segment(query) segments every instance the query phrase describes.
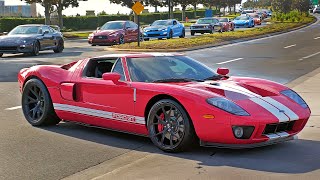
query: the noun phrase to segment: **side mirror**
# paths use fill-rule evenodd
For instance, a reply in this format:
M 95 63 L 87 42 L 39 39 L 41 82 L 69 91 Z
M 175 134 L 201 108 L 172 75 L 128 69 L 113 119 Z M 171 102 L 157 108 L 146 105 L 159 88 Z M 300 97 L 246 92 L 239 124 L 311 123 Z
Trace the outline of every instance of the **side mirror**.
M 119 83 L 120 78 L 121 80 L 121 75 L 117 73 L 104 73 L 102 76 L 103 80 L 109 80 L 114 81 L 112 82 L 116 84 Z
M 7 32 L 3 32 L 3 35 L 7 35 L 9 33 Z
M 97 29 L 97 31 L 101 29 L 101 27 L 97 27 L 96 31 Z
M 48 34 L 49 34 L 49 31 L 45 31 L 44 30 L 43 35 Z
M 218 74 L 223 76 L 227 76 L 225 75 L 229 74 L 229 69 L 227 68 L 218 68 L 217 71 Z

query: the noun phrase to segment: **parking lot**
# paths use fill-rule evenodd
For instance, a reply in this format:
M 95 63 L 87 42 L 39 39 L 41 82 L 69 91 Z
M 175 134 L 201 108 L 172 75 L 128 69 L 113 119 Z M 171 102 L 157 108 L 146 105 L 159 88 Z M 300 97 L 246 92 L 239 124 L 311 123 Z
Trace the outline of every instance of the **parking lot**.
M 215 69 L 222 66 L 230 69 L 233 76 L 248 76 L 268 79 L 291 86 L 304 97 L 311 107 L 312 117 L 304 130 L 299 135 L 299 139 L 278 145 L 246 150 L 232 150 L 200 147 L 188 152 L 176 154 L 164 153 L 156 148 L 147 138 L 88 127 L 81 126 L 76 124 L 64 122 L 54 127 L 38 128 L 30 126 L 24 118 L 21 111 L 21 98 L 16 78 L 18 71 L 22 68 L 40 64 L 61 64 L 88 57 L 92 57 L 116 52 L 104 51 L 104 46 L 90 47 L 85 40 L 78 40 L 66 41 L 66 50 L 60 54 L 55 54 L 50 51 L 41 53 L 37 57 L 18 55 L 6 55 L 0 59 L 0 132 L 1 136 L 0 143 L 0 179 L 26 179 L 32 177 L 36 179 L 135 179 L 201 179 L 246 179 L 250 178 L 267 179 L 317 179 L 320 175 L 320 125 L 319 121 L 320 112 L 318 106 L 320 89 L 319 84 L 320 63 L 319 58 L 320 23 L 318 22 L 308 27 L 289 33 L 266 38 L 219 47 L 186 52 L 185 54 Z

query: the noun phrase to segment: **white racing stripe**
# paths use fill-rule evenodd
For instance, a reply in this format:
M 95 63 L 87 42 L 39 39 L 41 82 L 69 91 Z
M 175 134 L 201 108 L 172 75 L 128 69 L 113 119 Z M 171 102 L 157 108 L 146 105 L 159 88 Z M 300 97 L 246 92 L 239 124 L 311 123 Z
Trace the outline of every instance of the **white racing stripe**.
M 126 122 L 141 124 L 145 124 L 145 118 L 143 117 L 135 116 L 126 114 L 122 114 L 113 112 L 109 112 L 100 110 L 98 110 L 87 108 L 63 104 L 54 103 L 54 109 L 57 110 L 66 111 L 81 114 L 93 116 L 98 117 Z
M 269 97 L 263 97 L 262 99 L 273 105 L 278 108 L 278 109 L 283 110 L 286 115 L 289 116 L 289 117 L 291 121 L 296 120 L 300 119 L 299 118 L 299 116 L 286 106 L 279 102 L 274 99 L 273 99 Z
M 278 109 L 272 105 L 260 98 L 250 98 L 250 100 L 256 103 L 268 111 L 276 117 L 278 118 L 279 122 L 284 122 L 289 121 L 289 119 L 284 113 L 279 111 L 279 109 Z

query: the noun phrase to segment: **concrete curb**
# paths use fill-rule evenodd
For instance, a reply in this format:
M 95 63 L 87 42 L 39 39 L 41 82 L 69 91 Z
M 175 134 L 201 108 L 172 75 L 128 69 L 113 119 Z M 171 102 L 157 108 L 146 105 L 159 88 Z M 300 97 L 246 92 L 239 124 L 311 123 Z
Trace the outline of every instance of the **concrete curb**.
M 202 49 L 217 47 L 227 45 L 253 40 L 260 39 L 267 37 L 269 37 L 287 33 L 301 29 L 309 26 L 317 22 L 318 21 L 316 17 L 312 22 L 309 23 L 298 27 L 283 31 L 279 32 L 272 33 L 264 35 L 261 35 L 256 37 L 242 38 L 234 40 L 221 42 L 221 43 L 198 46 L 190 48 L 176 49 L 157 49 L 159 50 L 151 49 L 121 49 L 109 47 L 104 49 L 104 50 L 109 51 L 116 51 L 135 52 L 179 52 L 185 52 L 197 50 Z

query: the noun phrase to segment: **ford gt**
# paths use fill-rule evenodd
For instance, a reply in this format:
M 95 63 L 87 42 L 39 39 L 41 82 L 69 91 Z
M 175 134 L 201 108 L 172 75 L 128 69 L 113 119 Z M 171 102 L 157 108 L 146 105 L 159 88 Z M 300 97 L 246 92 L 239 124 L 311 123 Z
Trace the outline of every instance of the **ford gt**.
M 61 120 L 75 122 L 149 137 L 154 144 L 163 151 L 172 152 L 183 151 L 195 145 L 234 148 L 250 148 L 274 144 L 294 139 L 307 123 L 311 113 L 307 104 L 296 92 L 285 86 L 268 80 L 245 77 L 228 76 L 229 70 L 225 68 L 218 68 L 217 73 L 197 61 L 179 54 L 141 53 L 143 54 L 115 54 L 85 59 L 60 66 L 56 65 L 45 65 L 22 69 L 18 75 L 18 79 L 22 96 L 22 107 L 25 118 L 32 126 L 57 125 Z

